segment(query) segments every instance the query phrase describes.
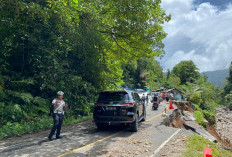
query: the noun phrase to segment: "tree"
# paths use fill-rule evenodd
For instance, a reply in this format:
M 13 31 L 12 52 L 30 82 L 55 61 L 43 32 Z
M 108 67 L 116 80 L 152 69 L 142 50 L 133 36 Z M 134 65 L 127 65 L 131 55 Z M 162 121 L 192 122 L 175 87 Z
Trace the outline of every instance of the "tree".
M 200 74 L 197 67 L 196 66 L 193 61 L 181 61 L 180 63 L 175 66 L 174 67 L 172 71 L 172 73 L 181 79 L 181 84 L 185 84 L 186 82 L 190 82 L 192 83 L 200 77 Z
M 229 76 L 227 78 L 227 82 L 224 88 L 224 95 L 230 94 L 230 93 L 232 90 L 232 61 L 229 69 Z
M 224 103 L 226 106 L 230 106 L 229 107 L 232 111 L 232 61 L 229 69 L 229 76 L 227 78 L 227 83 L 224 88 L 223 95 L 222 93 L 223 97 L 222 95 L 224 102 Z
M 170 76 L 168 80 L 168 82 L 172 88 L 179 88 L 179 86 L 181 82 L 180 78 L 176 76 Z
M 229 69 L 229 77 L 227 79 L 229 83 L 232 83 L 232 61 Z
M 208 80 L 208 77 L 206 73 L 204 73 L 203 76 L 205 82 L 209 81 Z
M 137 60 L 137 62 L 133 62 L 131 61 L 125 65 L 123 69 L 124 71 L 123 73 L 124 79 L 123 79 L 125 83 L 124 86 L 130 88 L 137 88 L 150 89 L 154 89 L 159 88 L 160 81 L 161 83 L 163 79 L 163 75 L 162 68 L 158 62 L 151 58 L 144 58 L 142 59 Z
M 166 79 L 168 80 L 170 78 L 171 74 L 170 69 L 169 70 L 168 68 L 167 73 Z
M 169 21 L 170 17 L 165 14 L 160 5 L 161 1 L 145 0 L 136 0 L 132 1 L 124 0 L 117 1 L 113 0 L 84 1 L 79 0 L 0 0 L 0 98 L 0 127 L 8 122 L 6 121 L 14 122 L 29 121 L 49 114 L 49 102 L 56 94 L 57 90 L 63 90 L 72 110 L 65 115 L 72 116 L 84 115 L 88 114 L 91 102 L 95 101 L 97 92 L 101 90 L 109 89 L 111 90 L 118 89 L 123 83 L 123 66 L 130 62 L 136 62 L 144 57 L 151 58 L 162 54 L 164 45 L 162 41 L 166 36 L 162 26 L 165 21 Z M 126 75 L 125 75 L 126 80 L 131 80 Z M 132 78 L 134 74 L 129 74 Z

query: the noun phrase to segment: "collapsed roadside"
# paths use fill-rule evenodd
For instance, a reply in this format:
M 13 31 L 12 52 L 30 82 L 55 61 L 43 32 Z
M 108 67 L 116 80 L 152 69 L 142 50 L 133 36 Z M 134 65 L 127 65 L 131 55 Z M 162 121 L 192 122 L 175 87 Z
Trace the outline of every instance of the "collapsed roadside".
M 214 156 L 232 156 L 232 150 L 231 137 L 230 132 L 232 131 L 231 122 L 232 114 L 227 109 L 223 108 L 218 108 L 216 116 L 215 124 L 210 123 L 203 117 L 204 123 L 198 124 L 199 120 L 199 116 L 193 113 L 198 112 L 197 108 L 193 109 L 192 103 L 185 101 L 175 101 L 174 100 L 176 107 L 171 114 L 164 114 L 163 124 L 170 127 L 182 128 L 182 132 L 168 143 L 164 147 L 158 155 L 163 157 L 172 155 L 170 156 L 174 157 L 185 156 L 191 157 L 202 155 L 204 147 L 211 147 Z

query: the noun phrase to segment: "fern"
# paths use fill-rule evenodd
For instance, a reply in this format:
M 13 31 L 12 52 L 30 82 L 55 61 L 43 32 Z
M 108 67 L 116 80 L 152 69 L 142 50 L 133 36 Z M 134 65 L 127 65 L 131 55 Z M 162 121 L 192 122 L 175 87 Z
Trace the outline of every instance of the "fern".
M 9 90 L 7 90 L 7 93 L 13 97 L 21 100 L 25 103 L 28 104 L 32 103 L 34 98 L 33 97 L 30 93 L 22 93 Z
M 34 103 L 38 105 L 48 105 L 49 101 L 43 98 L 39 97 L 34 97 L 33 102 Z
M 29 87 L 31 86 L 29 85 L 34 85 L 35 83 L 35 81 L 31 79 L 24 79 L 26 80 L 14 81 L 9 82 L 9 85 L 11 89 L 18 90 L 19 91 L 27 89 Z

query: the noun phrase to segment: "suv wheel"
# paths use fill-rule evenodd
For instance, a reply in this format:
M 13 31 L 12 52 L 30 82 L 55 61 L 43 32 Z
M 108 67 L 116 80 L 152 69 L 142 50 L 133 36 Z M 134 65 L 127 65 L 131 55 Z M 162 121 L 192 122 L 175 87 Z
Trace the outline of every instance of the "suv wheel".
M 146 121 L 146 109 L 144 108 L 143 116 L 142 121 Z
M 105 129 L 105 125 L 101 123 L 96 123 L 97 129 L 100 131 Z
M 137 113 L 135 120 L 131 125 L 131 131 L 133 132 L 137 132 L 138 130 L 138 124 L 139 126 L 138 122 L 139 124 L 138 115 Z

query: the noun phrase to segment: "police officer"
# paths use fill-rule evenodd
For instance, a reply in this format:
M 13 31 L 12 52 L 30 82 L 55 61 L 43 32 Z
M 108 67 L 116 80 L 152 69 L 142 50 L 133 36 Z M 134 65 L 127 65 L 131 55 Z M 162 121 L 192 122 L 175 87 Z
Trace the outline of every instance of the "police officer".
M 48 137 L 48 138 L 51 142 L 53 140 L 53 136 L 55 133 L 56 131 L 56 139 L 61 139 L 60 132 L 63 121 L 64 113 L 64 109 L 67 108 L 67 104 L 63 101 L 63 97 L 64 93 L 62 91 L 58 91 L 60 92 L 57 92 L 57 98 L 55 98 L 52 102 L 53 107 L 54 105 L 54 112 L 53 116 L 54 122 L 53 128 L 52 128 L 50 133 Z

